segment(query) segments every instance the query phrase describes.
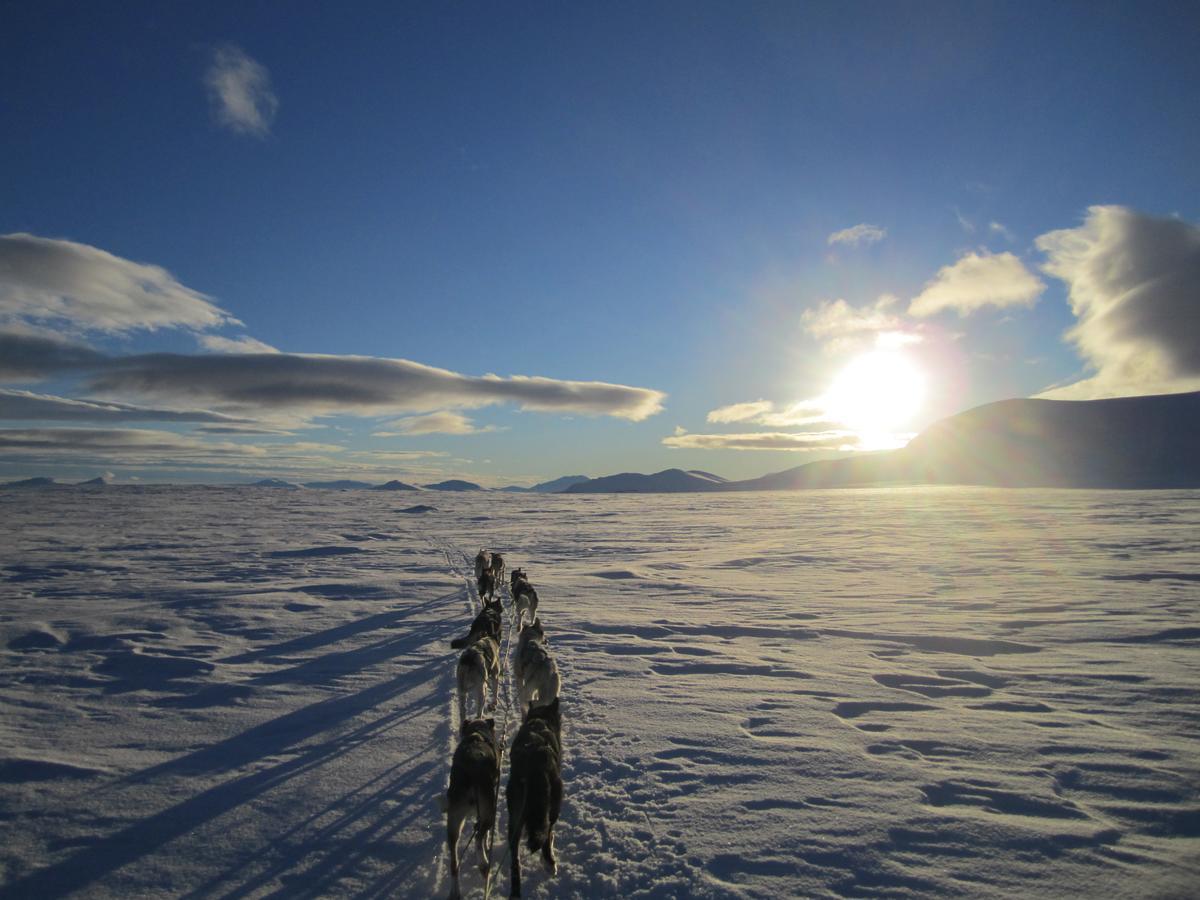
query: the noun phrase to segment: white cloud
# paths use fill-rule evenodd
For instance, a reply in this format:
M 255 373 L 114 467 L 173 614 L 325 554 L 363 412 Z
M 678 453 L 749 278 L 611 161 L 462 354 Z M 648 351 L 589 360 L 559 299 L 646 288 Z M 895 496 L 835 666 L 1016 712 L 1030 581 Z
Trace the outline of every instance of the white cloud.
M 278 349 L 270 345 L 249 336 L 242 336 L 230 338 L 214 335 L 198 335 L 197 340 L 204 348 L 217 353 L 279 353 Z
M 66 240 L 42 238 L 24 232 L 0 236 L 0 323 L 44 323 L 112 333 L 180 327 L 203 329 L 240 323 L 203 294 L 180 284 L 168 271 L 158 266 L 133 262 L 86 244 Z
M 1200 390 L 1200 227 L 1176 218 L 1155 218 L 1121 206 L 1094 206 L 1080 227 L 1049 232 L 1036 239 L 1038 248 L 1048 256 L 1043 270 L 1068 284 L 1070 306 L 1079 321 L 1067 334 L 1096 374 L 1077 383 L 1050 390 L 1043 395 L 1067 400 Z
M 374 433 L 373 437 L 391 437 L 432 434 L 441 434 L 462 435 L 492 432 L 498 430 L 493 426 L 477 427 L 471 419 L 459 413 L 448 411 L 439 411 L 423 415 L 402 418 L 386 424 L 383 431 Z
M 1009 252 L 990 254 L 985 251 L 980 253 L 970 252 L 951 265 L 943 267 L 910 304 L 908 314 L 921 317 L 929 316 L 948 309 L 956 310 L 962 316 L 988 306 L 1004 307 L 1017 306 L 1032 306 L 1045 288 L 1043 282 L 1030 272 L 1016 256 Z
M 887 232 L 886 228 L 865 223 L 861 223 L 851 227 L 837 231 L 829 235 L 827 241 L 829 245 L 844 244 L 855 246 L 862 244 L 870 244 L 880 241 L 886 237 Z
M 822 343 L 824 352 L 838 354 L 872 345 L 879 346 L 896 346 L 923 341 L 923 336 L 917 332 L 918 326 L 891 311 L 898 301 L 892 294 L 882 294 L 874 303 L 860 307 L 852 306 L 842 299 L 820 302 L 816 307 L 805 310 L 800 317 L 807 333 Z
M 824 431 L 820 432 L 790 433 L 772 432 L 733 434 L 690 434 L 669 436 L 662 439 L 662 444 L 675 449 L 718 449 L 810 452 L 839 450 L 850 451 L 857 449 L 858 436 L 850 431 Z
M 268 70 L 235 45 L 225 45 L 215 49 L 204 77 L 216 118 L 222 124 L 235 132 L 263 138 L 268 135 L 278 107 L 278 101 L 272 90 Z
M 711 411 L 707 415 L 707 421 L 711 423 L 729 423 L 753 420 L 760 415 L 770 411 L 773 407 L 773 402 L 765 400 L 759 400 L 748 402 L 738 403 L 721 407 Z
M 989 233 L 1000 236 L 1011 243 L 1015 241 L 1015 236 L 1008 228 L 998 221 L 991 221 L 988 226 Z

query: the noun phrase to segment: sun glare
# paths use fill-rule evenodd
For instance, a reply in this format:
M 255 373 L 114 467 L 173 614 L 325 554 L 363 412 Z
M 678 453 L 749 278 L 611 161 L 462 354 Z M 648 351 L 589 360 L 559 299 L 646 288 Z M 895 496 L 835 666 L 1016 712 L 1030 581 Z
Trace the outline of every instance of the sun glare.
M 924 374 L 908 355 L 898 351 L 874 350 L 852 360 L 837 376 L 823 400 L 827 414 L 863 436 L 881 436 L 909 426 L 925 400 L 926 382 Z

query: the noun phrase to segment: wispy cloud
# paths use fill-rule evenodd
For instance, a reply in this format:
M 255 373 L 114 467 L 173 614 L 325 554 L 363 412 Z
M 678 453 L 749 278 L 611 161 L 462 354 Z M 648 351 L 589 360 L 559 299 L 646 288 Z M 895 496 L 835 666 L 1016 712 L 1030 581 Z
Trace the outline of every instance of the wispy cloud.
M 914 326 L 892 311 L 898 299 L 889 294 L 883 294 L 873 303 L 858 307 L 852 306 L 843 299 L 820 302 L 816 307 L 805 310 L 800 317 L 807 333 L 825 345 L 825 349 L 836 352 L 847 349 L 847 345 L 865 341 L 873 342 L 878 335 L 892 332 L 912 334 L 912 340 L 919 341 L 921 336 L 915 334 Z
M 230 430 L 242 430 L 251 426 L 248 420 L 205 410 L 168 410 L 93 399 L 75 399 L 0 388 L 0 420 L 17 421 L 53 421 L 122 422 L 143 421 L 217 423 Z
M 77 453 L 82 452 L 112 454 L 185 451 L 200 452 L 206 455 L 265 456 L 268 450 L 258 446 L 225 442 L 208 442 L 172 432 L 146 429 L 47 428 L 43 429 L 0 429 L 0 454 L 15 451 L 36 451 L 40 453 Z
M 774 404 L 770 401 L 760 400 L 727 405 L 711 411 L 707 415 L 707 421 L 711 423 L 731 423 L 754 420 L 762 414 L 771 411 Z
M 677 449 L 734 450 L 755 450 L 809 452 L 840 450 L 847 451 L 857 449 L 859 437 L 851 431 L 825 431 L 795 433 L 771 432 L 732 434 L 688 434 L 667 436 L 662 439 L 662 444 Z
M 1120 206 L 1094 206 L 1081 226 L 1047 233 L 1037 239 L 1037 247 L 1048 256 L 1043 270 L 1068 284 L 1070 304 L 1078 322 L 1067 334 L 1095 372 L 1093 376 L 1042 395 L 1066 399 L 1084 399 L 1200 389 L 1200 227 L 1177 218 L 1157 218 Z
M 402 418 L 385 424 L 382 431 L 373 433 L 373 437 L 391 437 L 436 434 L 463 435 L 493 432 L 499 430 L 494 426 L 479 427 L 469 418 L 459 413 L 447 411 L 440 411 L 429 414 Z
M 115 333 L 183 327 L 201 330 L 238 322 L 203 294 L 181 284 L 167 270 L 155 265 L 133 262 L 89 245 L 66 240 L 43 238 L 22 232 L 0 236 L 0 324 L 19 322 L 41 323 L 88 331 Z
M 235 132 L 264 139 L 269 134 L 278 106 L 278 100 L 272 89 L 268 70 L 235 45 L 227 44 L 214 49 L 204 77 L 215 116 L 220 123 Z
M 219 353 L 279 353 L 278 349 L 257 339 L 247 336 L 242 336 L 231 338 L 208 334 L 196 336 L 201 346 L 208 350 Z
M 1011 230 L 998 221 L 990 221 L 988 227 L 989 233 L 995 235 L 999 236 L 1011 243 L 1015 241 L 1015 237 Z
M 829 235 L 827 241 L 828 245 L 843 244 L 853 246 L 864 244 L 871 244 L 883 240 L 887 234 L 886 228 L 866 223 L 861 223 L 851 227 L 837 231 Z
M 920 317 L 930 316 L 945 310 L 955 310 L 961 317 L 988 306 L 1003 307 L 1032 306 L 1045 288 L 1044 283 L 1026 268 L 1019 258 L 1009 252 L 993 254 L 985 252 L 968 252 L 953 264 L 943 267 L 910 304 L 908 314 Z

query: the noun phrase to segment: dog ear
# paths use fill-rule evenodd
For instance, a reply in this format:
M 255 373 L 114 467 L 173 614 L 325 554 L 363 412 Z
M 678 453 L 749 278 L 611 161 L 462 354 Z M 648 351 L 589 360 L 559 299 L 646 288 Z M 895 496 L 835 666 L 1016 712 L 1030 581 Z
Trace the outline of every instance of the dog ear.
M 494 732 L 495 728 L 495 718 L 488 718 L 486 721 L 488 728 Z
M 542 626 L 540 621 L 540 617 L 535 617 L 534 621 L 532 624 L 535 629 L 541 630 Z

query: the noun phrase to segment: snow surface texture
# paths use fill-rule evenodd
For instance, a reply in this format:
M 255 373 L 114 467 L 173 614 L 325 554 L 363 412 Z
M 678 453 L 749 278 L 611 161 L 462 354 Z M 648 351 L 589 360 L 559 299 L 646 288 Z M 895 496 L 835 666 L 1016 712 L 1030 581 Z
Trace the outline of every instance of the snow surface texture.
M 442 495 L 435 511 L 405 516 L 406 499 L 385 493 L 166 488 L 0 492 L 0 897 L 429 897 L 449 892 L 441 795 L 455 741 L 454 638 L 469 625 L 475 600 L 466 576 L 481 545 L 528 571 L 563 678 L 565 804 L 557 830 L 560 870 L 553 879 L 527 854 L 527 897 L 837 896 L 1193 896 L 1200 879 L 1200 494 L 919 488 L 774 494 L 652 496 Z M 506 895 L 509 876 L 501 815 L 495 895 Z M 473 847 L 464 853 L 464 891 L 482 893 Z

